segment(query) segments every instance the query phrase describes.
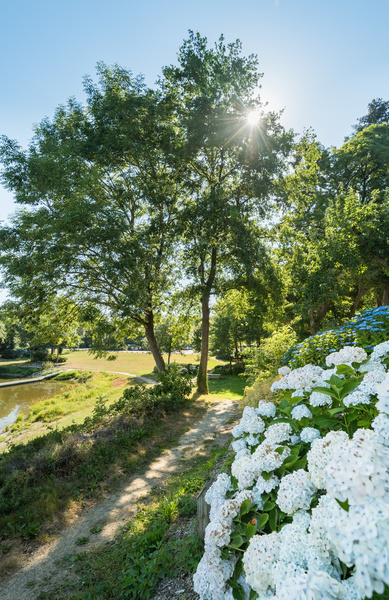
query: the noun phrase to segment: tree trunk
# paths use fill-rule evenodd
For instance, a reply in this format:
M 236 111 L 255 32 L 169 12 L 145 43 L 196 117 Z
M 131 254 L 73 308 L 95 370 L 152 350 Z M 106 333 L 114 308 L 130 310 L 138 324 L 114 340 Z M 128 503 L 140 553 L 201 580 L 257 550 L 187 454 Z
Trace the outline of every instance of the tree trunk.
M 209 303 L 210 295 L 209 291 L 204 293 L 201 300 L 202 308 L 202 325 L 201 329 L 202 333 L 201 344 L 201 351 L 200 362 L 197 379 L 197 391 L 201 394 L 209 394 L 207 369 L 209 346 L 209 318 L 210 312 Z
M 157 368 L 159 372 L 165 371 L 165 363 L 162 354 L 158 345 L 155 337 L 154 328 L 153 313 L 150 311 L 147 316 L 147 320 L 144 325 L 145 329 L 145 334 L 152 354 L 156 364 Z
M 204 262 L 201 263 L 200 268 L 202 288 L 202 295 L 201 299 L 202 309 L 202 326 L 201 353 L 200 362 L 197 379 L 197 392 L 201 394 L 209 394 L 207 368 L 209 348 L 209 319 L 210 311 L 209 304 L 211 292 L 215 278 L 216 272 L 217 251 L 215 245 L 212 249 L 211 258 L 211 264 L 208 278 L 205 282 L 204 273 Z
M 316 316 L 315 318 L 314 311 L 312 308 L 308 310 L 308 314 L 310 327 L 311 335 L 315 335 L 319 329 L 320 325 L 326 314 L 329 306 L 329 302 L 327 300 L 321 304 L 316 311 Z
M 382 300 L 382 306 L 387 306 L 389 303 L 389 287 L 387 286 L 386 285 L 383 291 Z
M 361 300 L 366 290 L 365 286 L 361 283 L 360 283 L 358 287 L 358 290 L 355 298 L 350 312 L 350 316 L 351 318 L 355 316 L 356 310 L 357 310 Z

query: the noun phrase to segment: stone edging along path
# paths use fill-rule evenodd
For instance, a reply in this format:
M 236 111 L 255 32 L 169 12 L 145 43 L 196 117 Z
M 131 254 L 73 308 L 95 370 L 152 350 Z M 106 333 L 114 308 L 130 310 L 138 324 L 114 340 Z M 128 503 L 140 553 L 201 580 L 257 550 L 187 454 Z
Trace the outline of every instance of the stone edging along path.
M 73 525 L 65 529 L 56 540 L 39 548 L 31 555 L 26 557 L 25 562 L 21 569 L 7 581 L 0 585 L 0 600 L 34 600 L 39 592 L 51 591 L 60 585 L 61 581 L 69 571 L 69 564 L 63 565 L 63 559 L 67 556 L 76 554 L 81 549 L 76 543 L 79 538 L 89 538 L 90 542 L 82 547 L 83 551 L 91 550 L 112 541 L 118 529 L 136 514 L 137 502 L 156 486 L 161 486 L 168 477 L 180 471 L 180 462 L 187 457 L 206 450 L 205 440 L 217 435 L 217 437 L 228 435 L 233 427 L 230 420 L 238 418 L 238 404 L 236 400 L 226 400 L 209 407 L 205 416 L 180 438 L 177 446 L 162 453 L 160 457 L 151 464 L 143 474 L 131 477 L 118 492 L 99 502 L 79 517 Z M 102 528 L 100 532 L 91 536 L 91 528 L 97 525 Z

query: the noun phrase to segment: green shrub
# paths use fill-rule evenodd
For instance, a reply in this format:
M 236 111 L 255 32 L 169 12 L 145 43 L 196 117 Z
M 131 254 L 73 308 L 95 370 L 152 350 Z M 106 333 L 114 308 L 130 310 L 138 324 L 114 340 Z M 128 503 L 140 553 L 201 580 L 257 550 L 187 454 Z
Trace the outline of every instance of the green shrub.
M 374 346 L 389 339 L 389 306 L 379 307 L 379 308 L 366 310 L 358 314 L 352 319 L 345 321 L 342 327 L 332 330 L 325 331 L 309 337 L 299 344 L 290 348 L 284 357 L 283 363 L 293 368 L 300 367 L 308 363 L 316 364 L 323 367 L 325 363 L 325 357 L 332 352 L 338 351 L 346 345 L 354 345 L 364 348 L 367 353 L 370 354 Z
M 213 368 L 212 372 L 217 374 L 226 375 L 232 375 L 236 376 L 240 374 L 245 372 L 246 366 L 243 361 L 240 361 L 229 364 L 222 365 L 218 365 Z
M 255 349 L 248 353 L 246 360 L 249 373 L 256 375 L 262 373 L 272 374 L 280 367 L 287 351 L 296 342 L 296 334 L 290 326 L 283 326 L 274 332 L 270 337 L 263 340 L 259 348 Z
M 80 372 L 75 370 L 71 371 L 66 371 L 57 375 L 54 379 L 58 381 L 64 381 L 72 379 L 75 379 L 80 376 Z

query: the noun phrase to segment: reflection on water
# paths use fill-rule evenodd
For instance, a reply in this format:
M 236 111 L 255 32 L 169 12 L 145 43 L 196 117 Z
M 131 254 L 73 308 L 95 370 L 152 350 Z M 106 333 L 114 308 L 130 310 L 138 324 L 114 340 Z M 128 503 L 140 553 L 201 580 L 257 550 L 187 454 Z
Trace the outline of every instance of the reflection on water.
M 31 405 L 37 401 L 54 396 L 62 392 L 68 386 L 63 383 L 50 380 L 40 382 L 8 387 L 0 388 L 0 430 L 4 429 L 5 426 L 13 424 L 16 420 L 19 414 L 27 414 Z M 11 380 L 0 379 L 0 383 Z

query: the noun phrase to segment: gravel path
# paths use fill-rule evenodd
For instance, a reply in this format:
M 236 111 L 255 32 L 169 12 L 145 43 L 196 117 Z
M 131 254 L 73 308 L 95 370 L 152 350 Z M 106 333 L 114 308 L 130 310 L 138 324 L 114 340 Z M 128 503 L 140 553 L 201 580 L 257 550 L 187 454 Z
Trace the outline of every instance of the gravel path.
M 75 554 L 81 550 L 84 552 L 103 545 L 113 539 L 118 529 L 122 526 L 136 513 L 137 501 L 154 487 L 160 485 L 167 478 L 180 470 L 180 461 L 205 449 L 204 441 L 213 438 L 215 434 L 222 439 L 228 435 L 233 425 L 227 422 L 237 417 L 237 401 L 226 400 L 217 404 L 211 405 L 203 419 L 193 426 L 191 430 L 183 435 L 175 448 L 165 451 L 157 460 L 152 463 L 144 474 L 134 476 L 116 493 L 101 501 L 78 518 L 75 524 L 64 530 L 58 539 L 39 548 L 30 556 L 26 556 L 26 560 L 21 570 L 0 586 L 0 600 L 34 600 L 39 592 L 47 592 L 56 588 L 69 570 L 63 564 L 66 556 Z M 81 547 L 76 543 L 79 538 L 89 538 L 89 542 Z M 91 536 L 91 528 L 97 525 L 102 528 L 100 532 Z

